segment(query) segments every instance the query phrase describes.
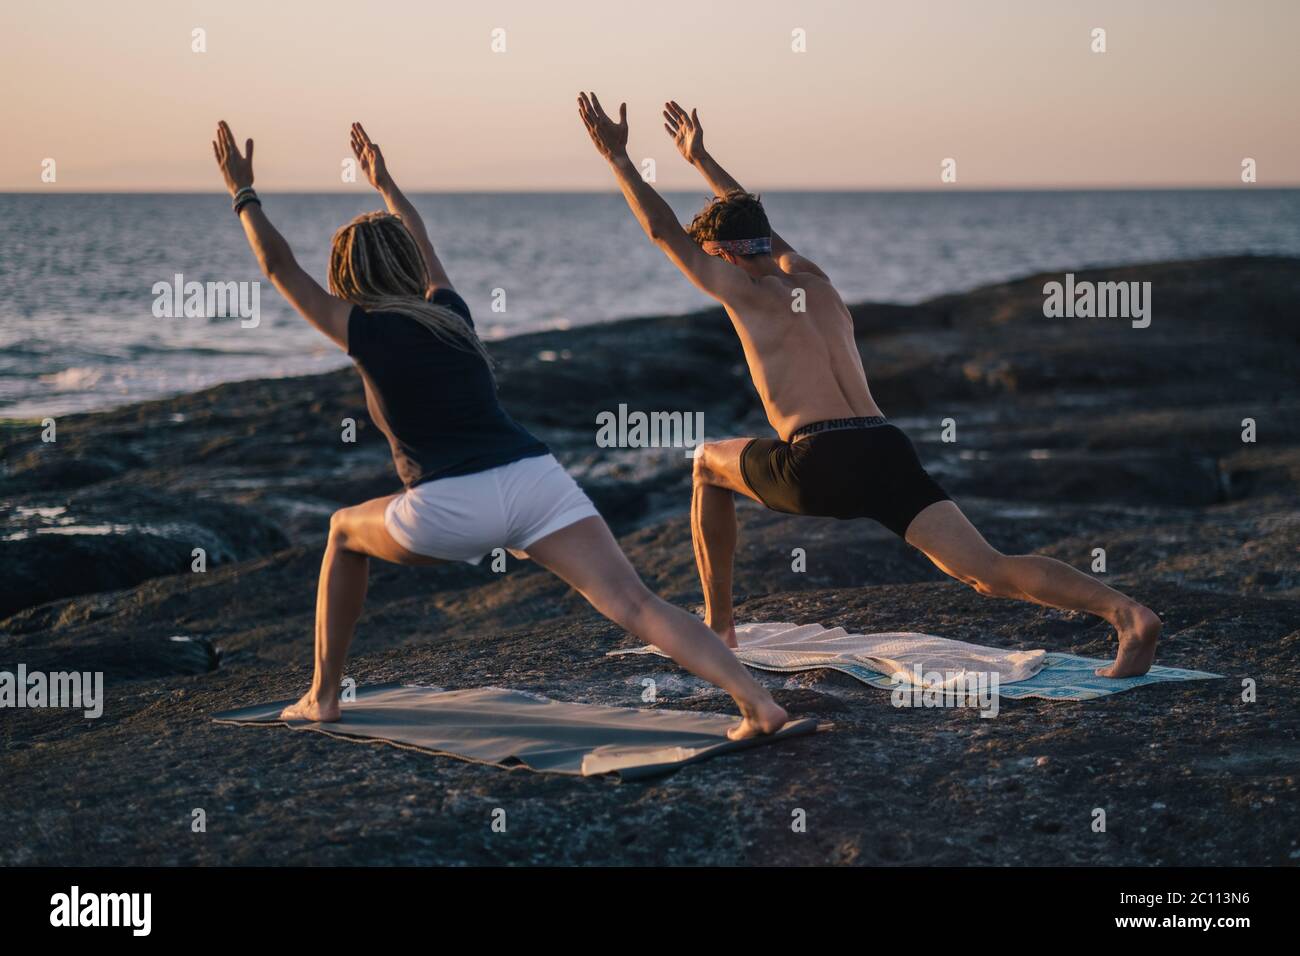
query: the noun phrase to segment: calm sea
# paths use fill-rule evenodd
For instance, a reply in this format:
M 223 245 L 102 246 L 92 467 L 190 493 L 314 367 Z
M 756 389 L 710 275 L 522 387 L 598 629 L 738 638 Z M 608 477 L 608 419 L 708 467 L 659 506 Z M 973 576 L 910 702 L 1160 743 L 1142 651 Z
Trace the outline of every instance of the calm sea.
M 259 325 L 246 329 L 237 318 L 156 318 L 153 286 L 181 274 L 187 282 L 253 281 L 261 278 L 238 224 L 221 195 L 4 194 L 0 207 L 0 417 L 43 417 L 187 391 L 228 380 L 300 374 L 337 367 L 347 359 L 290 310 L 268 283 L 261 289 Z M 1240 253 L 1300 254 L 1300 192 L 1244 189 L 1225 191 L 833 193 L 768 193 L 764 198 L 775 227 L 826 269 L 847 300 L 908 302 L 1043 270 Z M 643 237 L 616 194 L 427 194 L 414 197 L 456 286 L 473 308 L 482 333 L 489 338 L 632 316 L 690 311 L 708 304 Z M 330 236 L 341 223 L 378 204 L 362 194 L 269 194 L 265 207 L 306 268 L 323 282 Z M 668 196 L 685 221 L 704 200 L 702 192 Z

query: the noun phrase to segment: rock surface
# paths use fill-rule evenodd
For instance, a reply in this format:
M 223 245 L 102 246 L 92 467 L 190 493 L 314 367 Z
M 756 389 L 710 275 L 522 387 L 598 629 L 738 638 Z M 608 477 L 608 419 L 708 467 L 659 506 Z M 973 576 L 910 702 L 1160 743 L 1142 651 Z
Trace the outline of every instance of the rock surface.
M 1104 547 L 1107 581 L 1150 605 L 1166 619 L 1159 662 L 1224 673 L 1225 681 L 1156 685 L 1090 703 L 1007 702 L 992 721 L 962 709 L 894 709 L 887 694 L 830 673 L 761 676 L 792 714 L 834 722 L 834 731 L 709 761 L 642 785 L 511 772 L 313 735 L 212 725 L 214 711 L 299 694 L 309 681 L 315 578 L 329 512 L 397 489 L 385 444 L 368 421 L 355 373 L 229 384 L 202 392 L 58 421 L 58 443 L 44 446 L 33 424 L 0 425 L 0 601 L 0 669 L 104 671 L 108 691 L 103 718 L 50 710 L 4 710 L 0 732 L 0 864 L 1071 864 L 1293 864 L 1300 856 L 1296 835 L 1300 661 L 1300 260 L 1243 258 L 1077 272 L 1077 278 L 1153 282 L 1154 322 L 1144 330 L 1120 320 L 1043 318 L 1042 275 L 907 307 L 866 304 L 852 310 L 876 400 L 911 435 L 927 465 L 997 548 L 1045 553 L 1087 569 Z M 701 602 L 688 533 L 689 463 L 680 449 L 604 449 L 594 443 L 596 414 L 617 409 L 704 411 L 708 438 L 768 433 L 731 329 L 719 310 L 513 338 L 493 345 L 506 408 L 547 440 L 596 501 L 650 585 L 672 601 L 695 609 Z M 636 643 L 545 572 L 511 559 L 504 575 L 463 565 L 412 569 L 376 564 L 348 675 L 363 683 L 402 679 L 454 688 L 496 683 L 567 700 L 638 706 L 644 677 L 657 681 L 658 706 L 727 712 L 728 698 L 662 659 L 603 657 L 606 650 Z M 812 621 L 864 630 L 919 630 L 980 643 L 1109 657 L 1115 648 L 1109 627 L 1086 616 L 979 597 L 872 523 L 790 518 L 742 502 L 736 597 L 740 619 Z M 209 548 L 208 571 L 189 572 L 191 548 Z M 343 418 L 357 420 L 358 442 L 340 441 Z M 496 807 L 507 810 L 507 833 L 490 829 Z M 807 571 L 791 570 L 791 549 L 805 549 Z M 794 810 L 807 811 L 807 833 L 791 832 Z M 194 809 L 206 811 L 207 832 L 191 832 Z M 1244 418 L 1256 421 L 1257 442 L 1242 442 Z M 1092 831 L 1095 808 L 1106 810 L 1106 833 Z M 956 442 L 941 441 L 942 420 L 953 419 Z

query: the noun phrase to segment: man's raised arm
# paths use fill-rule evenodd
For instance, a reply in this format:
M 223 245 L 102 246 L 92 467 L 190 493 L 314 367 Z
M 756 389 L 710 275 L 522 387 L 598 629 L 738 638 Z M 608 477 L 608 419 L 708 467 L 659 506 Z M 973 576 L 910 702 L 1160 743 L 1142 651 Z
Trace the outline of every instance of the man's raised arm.
M 721 198 L 735 192 L 748 192 L 708 152 L 704 145 L 702 128 L 697 111 L 693 109 L 689 114 L 675 100 L 665 103 L 663 114 L 666 130 L 685 159 L 700 172 L 716 196 Z M 772 255 L 785 265 L 789 265 L 788 271 L 807 271 L 826 278 L 825 274 L 814 263 L 797 253 L 774 229 L 771 234 Z
M 671 208 L 642 177 L 626 153 L 628 133 L 625 104 L 620 105 L 619 120 L 616 124 L 604 111 L 594 93 L 580 93 L 578 99 L 579 114 L 594 144 L 609 163 L 629 207 L 648 236 L 698 288 L 723 302 L 733 302 L 750 288 L 751 282 L 742 272 L 723 260 L 706 254 L 684 231 Z

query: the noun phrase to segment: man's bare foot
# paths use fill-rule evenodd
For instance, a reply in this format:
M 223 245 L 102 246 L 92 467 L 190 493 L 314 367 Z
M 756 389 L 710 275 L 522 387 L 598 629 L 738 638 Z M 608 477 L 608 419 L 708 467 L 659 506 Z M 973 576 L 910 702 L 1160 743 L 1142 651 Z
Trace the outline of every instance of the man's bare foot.
M 741 704 L 742 721 L 728 730 L 728 737 L 734 741 L 773 733 L 780 729 L 788 720 L 788 713 L 764 692 L 765 699 L 756 705 Z
M 1115 623 L 1119 638 L 1119 647 L 1115 661 L 1111 665 L 1094 671 L 1099 677 L 1120 678 L 1145 674 L 1151 668 L 1162 627 L 1162 623 L 1156 614 L 1144 606 L 1135 605 L 1134 609 L 1124 612 Z
M 723 641 L 730 648 L 735 649 L 739 648 L 736 636 L 734 623 L 721 627 L 714 627 L 710 624 L 710 629 L 714 631 Z
M 332 700 L 321 700 L 310 691 L 296 703 L 285 708 L 280 714 L 280 718 L 286 720 L 302 720 L 316 722 L 335 722 L 340 720 L 341 714 L 340 706 L 337 698 Z

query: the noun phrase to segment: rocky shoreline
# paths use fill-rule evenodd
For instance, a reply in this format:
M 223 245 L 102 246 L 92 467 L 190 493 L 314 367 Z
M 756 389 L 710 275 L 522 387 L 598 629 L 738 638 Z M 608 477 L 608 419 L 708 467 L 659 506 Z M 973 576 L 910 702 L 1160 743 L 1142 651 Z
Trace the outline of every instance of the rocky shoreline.
M 708 762 L 647 785 L 548 778 L 306 735 L 216 726 L 212 712 L 298 693 L 308 681 L 315 577 L 330 512 L 398 489 L 385 444 L 368 420 L 355 372 L 244 382 L 57 422 L 57 443 L 44 443 L 34 423 L 0 423 L 0 669 L 103 671 L 108 689 L 103 718 L 50 710 L 5 710 L 0 718 L 0 828 L 15 836 L 0 846 L 0 864 L 814 864 L 1295 864 L 1300 672 L 1300 259 L 1244 257 L 1078 271 L 1077 279 L 1152 282 L 1153 322 L 1141 330 L 1120 319 L 1044 318 L 1041 274 L 909 306 L 863 304 L 852 311 L 875 398 L 912 437 L 925 463 L 999 549 L 1043 552 L 1086 568 L 1098 546 L 1107 552 L 1105 579 L 1153 606 L 1167 621 L 1159 662 L 1227 674 L 1221 682 L 1157 685 L 1091 703 L 1007 702 L 996 721 L 958 710 L 895 710 L 885 694 L 829 673 L 761 677 L 793 714 L 834 721 L 834 732 Z M 690 463 L 680 449 L 614 449 L 595 444 L 597 415 L 619 408 L 703 414 L 707 438 L 769 433 L 726 316 L 713 310 L 521 336 L 492 344 L 505 407 L 547 441 L 596 502 L 652 588 L 687 608 L 700 603 L 687 522 Z M 349 672 L 361 683 L 401 679 L 452 687 L 500 684 L 567 700 L 638 706 L 642 677 L 658 681 L 660 706 L 726 711 L 727 698 L 664 661 L 602 656 L 633 641 L 552 578 L 512 558 L 504 574 L 462 565 L 415 569 L 376 565 Z M 736 577 L 740 619 L 816 621 L 867 630 L 918 630 L 981 643 L 1109 657 L 1109 628 L 1082 616 L 984 598 L 948 580 L 885 530 L 866 523 L 794 519 L 744 504 Z M 509 810 L 509 833 L 491 832 L 492 808 Z M 790 832 L 792 809 L 807 810 L 807 833 Z M 1091 831 L 1094 808 L 1107 809 L 1108 832 Z M 807 551 L 807 572 L 791 571 L 793 547 Z M 206 810 L 207 832 L 191 832 L 193 809 Z M 357 442 L 340 440 L 344 419 L 356 421 Z M 956 442 L 940 440 L 943 419 L 955 422 Z M 1242 442 L 1245 418 L 1256 421 L 1257 441 Z M 194 548 L 202 548 L 206 571 L 192 571 Z

